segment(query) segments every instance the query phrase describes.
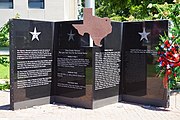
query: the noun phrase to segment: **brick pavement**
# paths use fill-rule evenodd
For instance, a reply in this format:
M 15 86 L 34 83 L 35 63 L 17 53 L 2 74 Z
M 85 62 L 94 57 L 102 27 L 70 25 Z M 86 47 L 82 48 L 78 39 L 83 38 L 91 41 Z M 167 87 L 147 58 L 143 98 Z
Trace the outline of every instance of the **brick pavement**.
M 7 110 L 9 106 L 2 107 L 2 105 L 8 104 L 9 96 L 9 92 L 4 92 L 0 91 L 0 120 L 153 120 L 180 120 L 180 94 L 173 94 L 170 98 L 171 105 L 169 109 L 159 108 L 153 107 L 127 103 L 117 103 L 93 110 L 80 108 L 71 107 L 63 105 L 54 105 L 50 104 L 41 106 L 34 106 L 36 107 L 20 110 L 15 111 Z

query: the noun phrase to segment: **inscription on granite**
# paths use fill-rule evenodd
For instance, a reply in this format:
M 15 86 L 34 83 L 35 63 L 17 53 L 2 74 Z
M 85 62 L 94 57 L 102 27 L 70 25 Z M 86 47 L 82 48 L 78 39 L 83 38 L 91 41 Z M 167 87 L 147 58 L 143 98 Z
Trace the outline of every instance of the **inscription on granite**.
M 11 80 L 11 97 L 10 95 L 11 103 L 11 109 L 16 109 L 23 108 L 44 103 L 49 103 L 50 101 L 50 93 L 52 78 L 52 64 L 53 60 L 52 57 L 53 47 L 52 43 L 53 43 L 51 30 L 52 32 L 52 23 L 48 22 L 35 21 L 25 20 L 17 20 L 15 19 L 10 22 L 11 31 L 10 34 L 10 40 L 11 38 L 10 45 L 10 50 L 11 58 L 10 56 L 11 76 L 10 74 Z M 42 98 L 45 100 L 40 102 L 38 99 L 40 99 Z M 35 101 L 30 103 L 28 102 L 32 100 L 34 100 Z M 36 100 L 39 102 L 35 102 Z M 21 33 L 23 34 L 18 34 Z
M 167 35 L 168 27 L 168 21 L 164 20 L 162 21 L 153 21 L 131 22 L 127 22 L 123 23 L 123 40 L 122 63 L 122 72 L 123 100 L 132 102 L 136 102 L 138 103 L 158 106 L 162 106 L 166 107 L 168 104 L 168 100 L 167 89 L 164 89 L 162 83 L 162 78 L 158 77 L 157 76 L 156 68 L 157 64 L 156 62 L 158 57 L 157 58 L 157 54 L 156 45 L 157 47 L 160 41 L 160 35 L 164 35 L 165 32 Z
M 69 49 L 60 49 L 59 52 L 57 60 L 58 72 L 57 74 L 58 80 L 57 86 L 60 87 L 66 88 L 79 89 L 85 89 L 85 73 L 86 72 L 82 71 L 84 67 L 87 67 L 89 65 L 90 61 L 84 57 L 87 53 L 81 50 Z
M 95 52 L 95 90 L 98 90 L 107 88 L 114 87 L 119 84 L 120 78 L 120 63 L 119 65 L 120 61 L 120 52 L 118 51 L 113 52 L 113 50 L 112 49 L 108 50 L 108 49 L 104 51 L 106 52 Z
M 145 68 L 146 60 L 146 54 L 133 54 L 126 51 L 126 53 L 124 59 L 125 63 L 124 68 L 125 66 L 125 72 L 124 70 L 126 78 L 126 79 L 130 80 L 126 82 L 128 83 L 132 83 L 137 82 L 144 81 L 144 79 L 146 75 L 146 66 Z M 138 71 L 137 69 L 138 67 Z M 139 62 L 140 61 L 142 62 Z

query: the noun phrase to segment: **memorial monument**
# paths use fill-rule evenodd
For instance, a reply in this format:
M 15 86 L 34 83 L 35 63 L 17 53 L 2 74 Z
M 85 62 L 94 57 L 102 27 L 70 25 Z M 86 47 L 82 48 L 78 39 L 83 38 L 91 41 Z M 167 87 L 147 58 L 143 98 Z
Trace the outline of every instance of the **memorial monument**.
M 11 76 L 10 105 L 12 110 L 13 110 L 51 103 L 59 103 L 93 109 L 121 101 L 127 101 L 166 107 L 168 102 L 167 90 L 163 88 L 161 80 L 157 79 L 153 70 L 156 56 L 157 53 L 154 51 L 154 47 L 158 44 L 159 34 L 164 34 L 167 30 L 168 21 L 156 21 L 134 22 L 112 22 L 107 18 L 100 18 L 93 16 L 91 9 L 84 9 L 84 20 L 76 21 L 72 21 L 50 22 L 30 20 L 16 19 L 12 19 L 10 22 L 10 62 Z M 94 46 L 90 48 L 89 37 L 91 36 L 94 42 Z

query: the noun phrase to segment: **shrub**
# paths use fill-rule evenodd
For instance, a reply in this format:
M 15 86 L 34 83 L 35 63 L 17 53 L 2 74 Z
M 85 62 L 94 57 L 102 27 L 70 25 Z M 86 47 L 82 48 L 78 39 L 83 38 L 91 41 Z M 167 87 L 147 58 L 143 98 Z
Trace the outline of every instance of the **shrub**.
M 0 47 L 8 47 L 9 45 L 9 22 L 5 23 L 0 29 Z
M 9 45 L 9 22 L 5 23 L 0 29 L 0 47 L 8 47 Z M 14 18 L 17 18 L 15 19 L 20 18 L 20 15 L 18 13 L 17 13 Z
M 0 82 L 0 90 L 3 90 L 10 89 L 10 85 L 8 81 L 2 81 L 4 82 Z
M 9 62 L 7 57 L 0 57 L 0 64 L 1 64 L 5 66 L 9 65 Z
M 123 16 L 113 16 L 115 17 L 111 17 L 110 19 L 116 21 L 127 21 L 129 19 Z

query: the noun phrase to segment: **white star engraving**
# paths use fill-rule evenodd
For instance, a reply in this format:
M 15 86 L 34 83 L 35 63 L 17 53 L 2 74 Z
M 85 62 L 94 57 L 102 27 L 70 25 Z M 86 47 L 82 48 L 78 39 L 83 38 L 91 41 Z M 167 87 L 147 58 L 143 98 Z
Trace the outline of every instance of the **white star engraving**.
M 143 27 L 143 32 L 139 32 L 137 33 L 141 35 L 141 37 L 140 41 L 144 39 L 146 39 L 148 42 L 148 38 L 147 37 L 150 33 L 151 32 L 146 32 L 145 29 L 145 27 Z
M 74 42 L 74 35 L 76 35 L 72 33 L 72 29 L 69 34 L 68 32 L 69 37 L 68 40 L 68 41 L 73 40 Z
M 42 32 L 37 32 L 36 26 L 34 29 L 34 32 L 29 32 L 33 35 L 32 38 L 32 42 L 35 38 L 36 39 L 39 41 L 38 35 L 42 34 L 40 33 Z

